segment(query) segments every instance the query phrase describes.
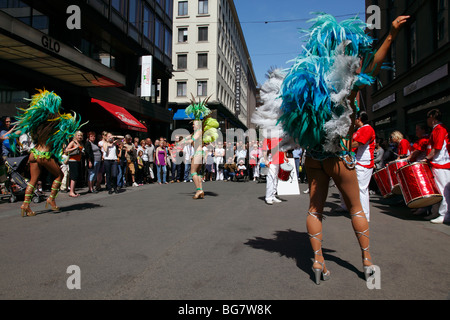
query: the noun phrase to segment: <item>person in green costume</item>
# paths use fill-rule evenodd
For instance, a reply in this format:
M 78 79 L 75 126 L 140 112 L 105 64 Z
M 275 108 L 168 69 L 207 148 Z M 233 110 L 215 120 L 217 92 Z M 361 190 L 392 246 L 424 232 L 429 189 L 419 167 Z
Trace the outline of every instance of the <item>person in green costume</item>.
M 75 115 L 60 112 L 61 99 L 56 93 L 38 89 L 39 93 L 32 96 L 31 103 L 27 109 L 19 109 L 24 112 L 17 116 L 16 131 L 9 136 L 11 146 L 16 150 L 17 140 L 20 135 L 26 133 L 30 134 L 35 146 L 30 152 L 29 160 L 30 174 L 30 179 L 25 190 L 25 195 L 21 210 L 22 217 L 27 216 L 33 216 L 37 213 L 31 210 L 30 205 L 34 190 L 40 174 L 43 168 L 47 169 L 52 176 L 56 177 L 52 184 L 50 195 L 46 201 L 46 207 L 50 206 L 52 210 L 59 211 L 55 201 L 57 195 L 64 175 L 61 170 L 59 165 L 62 161 L 62 152 L 64 145 L 76 132 L 80 126 L 80 119 L 77 120 Z

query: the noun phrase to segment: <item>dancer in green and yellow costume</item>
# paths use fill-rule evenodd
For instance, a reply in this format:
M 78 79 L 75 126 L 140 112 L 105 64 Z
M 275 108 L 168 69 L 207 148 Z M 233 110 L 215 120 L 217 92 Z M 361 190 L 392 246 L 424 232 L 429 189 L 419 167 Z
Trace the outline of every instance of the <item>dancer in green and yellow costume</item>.
M 192 96 L 191 104 L 186 108 L 185 113 L 189 116 L 194 115 L 193 126 L 194 133 L 186 137 L 179 143 L 182 144 L 191 143 L 194 148 L 194 154 L 191 160 L 191 176 L 196 188 L 196 193 L 193 197 L 193 199 L 204 199 L 204 192 L 202 186 L 202 178 L 201 171 L 204 155 L 203 146 L 215 141 L 218 137 L 217 129 L 219 125 L 218 121 L 210 116 L 211 110 L 206 105 L 209 98 L 208 98 L 203 101 L 195 102 L 195 98 Z
M 36 184 L 42 169 L 43 168 L 47 169 L 50 174 L 56 177 L 52 184 L 50 195 L 46 202 L 46 208 L 49 204 L 54 211 L 60 210 L 56 205 L 55 199 L 58 193 L 63 176 L 63 174 L 58 163 L 62 161 L 62 153 L 63 147 L 76 132 L 80 127 L 80 119 L 77 120 L 76 115 L 60 113 L 61 99 L 56 93 L 45 90 L 37 90 L 40 92 L 32 96 L 31 103 L 27 109 L 19 109 L 23 112 L 17 116 L 16 131 L 9 136 L 11 146 L 15 151 L 18 137 L 23 134 L 30 134 L 35 145 L 35 147 L 31 150 L 29 160 L 31 178 L 25 191 L 25 196 L 24 201 L 21 207 L 22 216 L 33 216 L 36 214 L 30 209 L 30 204 Z

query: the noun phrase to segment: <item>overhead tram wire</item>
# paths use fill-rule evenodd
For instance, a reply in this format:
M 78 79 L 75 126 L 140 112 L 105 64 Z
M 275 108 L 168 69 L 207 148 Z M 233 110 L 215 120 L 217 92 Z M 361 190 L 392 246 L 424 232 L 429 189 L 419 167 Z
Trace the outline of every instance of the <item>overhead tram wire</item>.
M 310 17 L 308 18 L 289 19 L 279 20 L 267 20 L 245 21 L 239 21 L 240 24 L 260 24 L 281 23 L 303 22 L 306 22 L 312 19 L 314 17 Z M 361 13 L 352 13 L 348 14 L 336 15 L 334 17 L 338 18 L 351 17 L 357 17 L 361 16 Z M 184 22 L 180 22 L 180 24 L 186 25 L 193 24 L 199 24 L 199 21 L 182 21 Z M 205 19 L 204 23 L 211 23 L 209 24 L 219 23 L 219 21 L 206 21 Z M 224 23 L 230 23 L 231 21 L 226 20 Z M 149 20 L 151 21 L 141 21 L 144 22 L 151 22 L 154 20 Z

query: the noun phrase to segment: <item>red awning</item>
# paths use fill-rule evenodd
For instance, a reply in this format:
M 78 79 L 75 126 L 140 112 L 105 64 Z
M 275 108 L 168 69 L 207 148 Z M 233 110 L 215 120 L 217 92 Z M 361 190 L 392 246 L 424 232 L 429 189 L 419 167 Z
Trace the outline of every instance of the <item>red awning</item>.
M 124 108 L 107 102 L 92 98 L 91 99 L 91 103 L 96 103 L 100 105 L 119 120 L 122 128 L 137 131 L 143 132 L 147 132 L 147 128 L 141 123 Z

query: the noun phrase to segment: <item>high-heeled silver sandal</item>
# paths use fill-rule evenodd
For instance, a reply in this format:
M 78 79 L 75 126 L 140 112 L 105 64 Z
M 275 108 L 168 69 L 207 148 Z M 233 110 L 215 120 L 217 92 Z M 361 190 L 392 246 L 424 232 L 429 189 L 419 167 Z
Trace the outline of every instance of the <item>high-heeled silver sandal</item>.
M 363 268 L 366 281 L 374 274 L 375 270 L 373 266 L 374 265 L 364 266 L 363 264 Z M 369 230 L 369 228 L 363 231 L 356 231 L 355 229 L 355 233 L 356 235 L 358 240 L 363 236 L 369 239 L 369 236 L 366 234 Z M 367 218 L 363 211 L 360 211 L 354 214 L 351 214 L 351 217 L 355 217 L 368 219 Z M 370 245 L 369 245 L 365 248 L 360 247 L 362 248 L 360 249 L 364 252 L 368 252 L 369 250 Z M 363 262 L 364 264 L 364 261 L 368 261 L 372 264 L 371 259 L 364 257 Z M 363 215 L 360 215 L 360 213 L 363 213 Z M 364 255 L 364 253 L 363 252 L 363 257 Z
M 314 262 L 312 268 L 313 271 L 315 276 L 315 282 L 318 286 L 320 283 L 321 277 L 323 281 L 325 281 L 330 279 L 330 272 L 328 269 L 326 273 L 323 272 L 325 267 L 325 263 L 320 261 L 316 260 L 316 256 L 324 256 L 320 252 L 322 249 L 322 245 L 319 246 L 321 246 L 318 250 L 314 251 Z M 323 232 L 318 232 L 320 233 L 312 234 L 308 233 L 310 239 L 313 239 L 319 241 L 321 245 L 323 241 L 323 240 L 316 237 L 322 233 Z M 307 213 L 320 221 L 323 218 L 322 213 L 317 213 L 309 212 Z M 321 264 L 321 268 L 314 268 L 315 263 Z M 319 214 L 320 218 L 317 216 Z

